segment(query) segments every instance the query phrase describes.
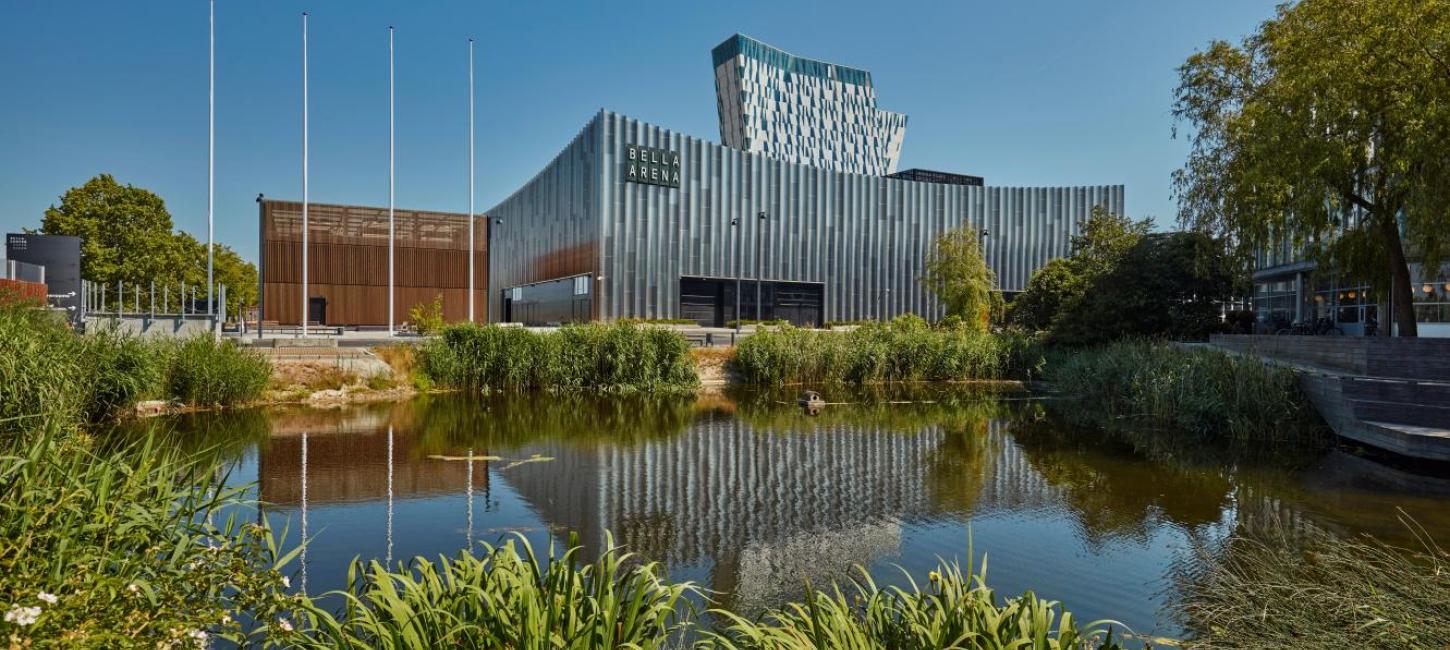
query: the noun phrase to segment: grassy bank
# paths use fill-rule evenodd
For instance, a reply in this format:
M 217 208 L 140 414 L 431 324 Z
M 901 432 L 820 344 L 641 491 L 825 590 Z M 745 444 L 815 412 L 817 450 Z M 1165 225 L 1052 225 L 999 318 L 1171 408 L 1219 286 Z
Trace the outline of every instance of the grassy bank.
M 1056 387 L 1076 400 L 1077 406 L 1102 421 L 1125 420 L 1135 426 L 1147 425 L 1170 427 L 1203 436 L 1256 441 L 1292 441 L 1323 437 L 1323 424 L 1299 388 L 1292 371 L 1253 359 L 1205 348 L 1187 348 L 1164 343 L 1122 342 L 1100 347 L 1058 351 L 1047 366 L 1044 377 Z
M 271 372 L 270 365 L 258 355 L 227 342 L 215 343 L 207 335 L 181 340 L 136 337 L 105 331 L 79 336 L 70 331 L 58 314 L 15 304 L 0 305 L 0 429 L 28 426 L 14 418 L 47 415 L 64 425 L 97 420 L 128 411 L 140 400 L 159 399 L 195 405 L 232 405 L 256 399 L 265 388 Z
M 759 332 L 739 343 L 735 360 L 737 371 L 746 383 L 768 385 L 819 383 L 863 383 L 902 381 L 946 381 L 1027 379 L 1041 367 L 1041 350 L 1034 339 L 1021 335 L 978 333 L 963 329 L 931 328 L 914 316 L 882 324 L 866 324 L 846 332 L 805 330 L 787 326 Z
M 477 390 L 506 390 L 525 389 L 606 391 L 610 392 L 690 390 L 698 384 L 687 341 L 680 334 L 663 328 L 640 327 L 625 323 L 610 325 L 568 325 L 550 333 L 536 333 L 520 328 L 463 324 L 445 327 L 440 336 L 426 343 L 418 355 L 418 369 L 431 383 L 443 387 Z
M 1450 648 L 1450 577 L 1450 557 L 1427 537 L 1424 531 L 1409 524 L 1424 546 L 1417 549 L 1396 548 L 1369 538 L 1335 538 L 1319 535 L 1307 540 L 1295 538 L 1282 529 L 1257 530 L 1237 536 L 1205 556 L 1206 569 L 1179 576 L 1179 588 L 1184 594 L 1184 618 L 1200 637 L 1188 647 L 1206 649 L 1256 647 L 1293 648 Z

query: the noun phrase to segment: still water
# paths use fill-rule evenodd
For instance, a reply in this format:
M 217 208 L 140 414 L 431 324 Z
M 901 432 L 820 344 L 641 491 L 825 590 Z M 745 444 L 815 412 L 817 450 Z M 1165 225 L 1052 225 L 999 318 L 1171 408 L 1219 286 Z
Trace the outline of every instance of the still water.
M 1431 470 L 1393 467 L 1344 449 L 1303 449 L 1247 454 L 1184 443 L 1181 436 L 1151 431 L 1107 433 L 1069 423 L 1071 406 L 1026 395 L 921 387 L 887 393 L 826 393 L 835 404 L 812 418 L 793 405 L 793 392 L 685 397 L 438 396 L 325 410 L 294 407 L 186 415 L 165 421 L 187 444 L 220 449 L 232 463 L 229 482 L 254 485 L 265 515 L 294 542 L 303 535 L 312 540 L 294 571 L 293 585 L 314 594 L 342 587 L 354 557 L 399 561 L 419 555 L 435 557 L 521 532 L 540 550 L 576 532 L 588 549 L 602 548 L 608 534 L 631 551 L 666 564 L 673 579 L 695 581 L 736 611 L 757 612 L 799 596 L 806 581 L 822 586 L 864 565 L 884 583 L 901 583 L 901 567 L 920 580 L 940 558 L 989 562 L 988 581 L 1002 596 L 1030 590 L 1064 603 L 1081 621 L 1114 618 L 1142 634 L 1181 637 L 1174 580 L 1234 531 L 1272 520 L 1291 532 L 1369 533 L 1408 544 L 1401 509 L 1442 541 L 1450 539 L 1450 481 Z

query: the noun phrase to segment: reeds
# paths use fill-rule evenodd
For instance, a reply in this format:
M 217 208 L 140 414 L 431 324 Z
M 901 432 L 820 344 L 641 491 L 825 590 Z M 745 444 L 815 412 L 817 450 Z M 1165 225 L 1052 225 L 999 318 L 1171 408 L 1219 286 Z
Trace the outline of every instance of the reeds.
M 1323 434 L 1323 425 L 1300 390 L 1293 371 L 1251 358 L 1234 356 L 1218 350 L 1136 341 L 1062 352 L 1047 366 L 1046 377 L 1055 387 L 1077 399 L 1079 407 L 1111 419 L 1130 420 L 1133 425 L 1166 426 L 1207 437 L 1224 437 L 1238 440 L 1275 441 L 1315 439 Z
M 435 562 L 418 557 L 408 566 L 393 570 L 377 562 L 353 564 L 347 591 L 336 592 L 346 603 L 339 615 L 309 602 L 310 633 L 296 646 L 320 648 L 528 648 L 591 649 L 676 647 L 693 613 L 689 598 L 701 593 L 693 584 L 668 582 L 657 564 L 637 562 L 616 547 L 608 547 L 593 562 L 584 562 L 580 546 L 556 555 L 552 544 L 544 563 L 521 534 L 499 546 L 486 545 L 482 555 L 463 554 Z
M 661 328 L 625 324 L 606 325 L 596 324 L 565 326 L 552 333 L 537 333 L 514 327 L 456 325 L 445 328 L 440 336 L 426 344 L 419 354 L 419 368 L 435 385 L 465 389 L 506 390 L 527 389 L 607 391 L 612 392 L 690 390 L 698 384 L 686 339 L 676 332 Z
M 934 329 L 905 321 L 861 326 L 846 332 L 805 330 L 786 326 L 756 333 L 737 345 L 736 369 L 747 383 L 770 385 L 817 383 L 847 383 L 860 384 L 876 382 L 1028 379 L 1040 366 L 1041 353 L 1034 339 L 1020 335 L 979 333 L 963 329 Z
M 734 650 L 783 650 L 831 648 L 876 648 L 896 650 L 981 649 L 1015 648 L 1024 650 L 1113 649 L 1122 647 L 1112 639 L 1111 621 L 1095 621 L 1083 628 L 1056 602 L 1044 600 L 1029 592 L 999 604 L 995 593 L 985 585 L 985 562 L 981 573 L 973 573 L 970 564 L 965 571 L 957 563 L 941 561 L 923 586 L 907 575 L 907 587 L 880 587 L 865 570 L 845 588 L 812 591 L 805 603 L 793 603 L 753 621 L 729 612 L 715 612 L 729 623 L 722 632 L 708 634 L 703 647 Z

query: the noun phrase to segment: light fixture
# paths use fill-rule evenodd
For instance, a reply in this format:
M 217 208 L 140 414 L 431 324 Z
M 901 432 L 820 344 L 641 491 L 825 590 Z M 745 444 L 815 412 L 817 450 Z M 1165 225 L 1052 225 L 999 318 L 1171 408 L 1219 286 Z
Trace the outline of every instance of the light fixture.
M 1350 291 L 1346 296 L 1350 299 L 1355 299 L 1357 295 L 1355 291 Z

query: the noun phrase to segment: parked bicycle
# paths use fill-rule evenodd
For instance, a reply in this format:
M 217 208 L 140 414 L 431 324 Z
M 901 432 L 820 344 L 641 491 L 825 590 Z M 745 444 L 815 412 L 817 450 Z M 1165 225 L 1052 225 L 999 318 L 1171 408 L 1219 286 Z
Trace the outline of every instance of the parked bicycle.
M 1343 336 L 1345 332 L 1336 326 L 1333 320 L 1321 317 L 1312 321 L 1304 321 L 1296 322 L 1285 328 L 1279 329 L 1275 334 L 1280 335 L 1323 336 Z

